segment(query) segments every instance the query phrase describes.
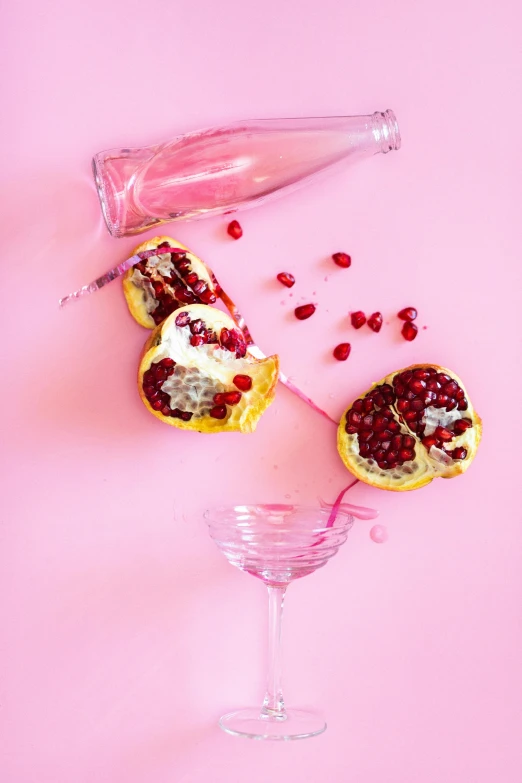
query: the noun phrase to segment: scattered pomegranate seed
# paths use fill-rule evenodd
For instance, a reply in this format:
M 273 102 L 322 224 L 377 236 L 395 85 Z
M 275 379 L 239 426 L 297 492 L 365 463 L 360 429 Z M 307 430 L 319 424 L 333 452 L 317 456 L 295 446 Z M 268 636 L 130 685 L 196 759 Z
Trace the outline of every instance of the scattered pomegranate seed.
M 225 404 L 225 394 L 223 393 L 216 393 L 213 398 L 213 401 L 216 405 L 221 406 Z
M 339 361 L 343 361 L 347 360 L 351 350 L 351 345 L 348 343 L 342 343 L 337 345 L 333 352 L 333 356 Z
M 401 332 L 405 340 L 409 341 L 413 341 L 416 337 L 418 332 L 418 327 L 413 323 L 409 321 L 406 321 L 403 326 Z
M 361 328 L 366 322 L 366 317 L 363 311 L 357 311 L 350 314 L 352 326 L 356 329 Z
M 312 316 L 316 310 L 316 306 L 313 304 L 305 304 L 307 305 L 302 305 L 295 308 L 295 315 L 297 319 L 301 320 L 305 320 Z
M 198 347 L 204 344 L 205 340 L 203 336 L 199 335 L 195 334 L 197 335 L 193 335 L 190 339 L 190 344 L 195 347 Z
M 295 278 L 292 274 L 288 273 L 279 273 L 277 276 L 277 280 L 281 283 L 288 288 L 291 288 L 295 283 Z
M 227 230 L 228 234 L 234 239 L 236 240 L 242 237 L 243 233 L 242 227 L 237 220 L 234 220 L 228 225 Z
M 343 252 L 337 252 L 332 255 L 332 258 L 335 264 L 342 268 L 347 268 L 351 266 L 352 261 L 351 256 Z
M 412 321 L 416 319 L 418 314 L 416 309 L 412 307 L 406 307 L 399 312 L 398 315 L 399 318 L 405 321 Z
M 249 375 L 238 374 L 233 378 L 233 382 L 235 386 L 239 389 L 244 392 L 249 391 L 252 387 L 252 379 Z
M 210 416 L 216 419 L 224 419 L 227 414 L 227 410 L 225 405 L 217 405 L 210 410 L 209 413 Z
M 383 318 L 381 312 L 375 312 L 369 317 L 367 322 L 369 327 L 376 333 L 378 333 L 382 326 Z
M 438 426 L 435 431 L 435 436 L 440 440 L 446 442 L 452 440 L 454 434 L 447 429 L 441 426 Z

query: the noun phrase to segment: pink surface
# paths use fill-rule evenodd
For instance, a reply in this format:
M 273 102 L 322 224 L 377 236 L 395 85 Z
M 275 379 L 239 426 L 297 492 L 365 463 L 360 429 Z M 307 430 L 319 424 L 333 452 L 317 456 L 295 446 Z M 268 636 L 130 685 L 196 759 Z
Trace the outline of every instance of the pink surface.
M 2 783 L 259 783 L 278 777 L 297 783 L 344 780 L 360 783 L 518 783 L 522 777 L 522 673 L 520 479 L 519 373 L 520 207 L 520 7 L 518 3 L 443 3 L 242 2 L 20 2 L 4 9 L 3 76 L 3 436 L 0 572 L 1 637 L 0 714 Z M 146 335 L 127 314 L 119 284 L 60 313 L 56 300 L 126 256 L 134 241 L 110 239 L 102 223 L 90 176 L 90 155 L 106 147 L 158 142 L 180 131 L 251 116 L 351 114 L 394 108 L 404 137 L 402 151 L 370 160 L 316 187 L 240 217 L 245 237 L 235 243 L 226 236 L 224 218 L 180 226 L 168 232 L 210 261 L 242 307 L 262 348 L 280 353 L 283 369 L 335 415 L 353 396 L 390 370 L 420 359 L 453 367 L 468 385 L 486 428 L 477 460 L 465 476 L 401 496 L 357 486 L 352 501 L 378 506 L 390 540 L 382 547 L 369 540 L 370 522 L 357 522 L 345 547 L 324 570 L 290 587 L 286 620 L 287 702 L 324 707 L 330 728 L 321 738 L 282 746 L 229 738 L 215 726 L 222 711 L 259 700 L 263 687 L 265 599 L 263 585 L 229 566 L 207 536 L 200 512 L 217 502 L 332 500 L 349 478 L 336 454 L 334 428 L 282 388 L 255 435 L 202 437 L 161 426 L 140 403 L 134 383 L 138 356 Z M 382 308 L 386 322 L 380 335 L 348 327 L 347 312 Z M 404 343 L 394 313 L 410 303 L 419 309 L 422 329 L 415 343 Z M 313 298 L 319 303 L 317 315 L 302 324 L 289 315 L 294 305 Z M 353 267 L 345 272 L 327 260 L 337 249 L 352 253 Z M 331 359 L 332 347 L 348 338 L 353 352 L 345 364 Z M 273 282 L 278 271 L 292 271 L 299 281 L 291 293 Z

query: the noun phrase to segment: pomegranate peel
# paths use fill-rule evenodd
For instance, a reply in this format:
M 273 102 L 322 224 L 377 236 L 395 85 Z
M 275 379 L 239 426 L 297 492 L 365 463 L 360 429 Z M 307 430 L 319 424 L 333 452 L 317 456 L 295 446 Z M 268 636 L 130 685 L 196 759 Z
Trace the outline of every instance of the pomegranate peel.
M 428 484 L 435 478 L 452 478 L 465 472 L 476 455 L 482 432 L 482 421 L 474 410 L 461 379 L 452 371 L 436 365 L 417 364 L 389 374 L 357 399 L 344 412 L 338 430 L 337 444 L 339 453 L 346 467 L 361 481 L 380 488 L 395 491 L 404 491 L 417 489 Z
M 222 432 L 226 431 L 253 432 L 261 415 L 274 399 L 279 370 L 279 361 L 277 356 L 260 359 L 250 353 L 242 334 L 228 314 L 207 305 L 195 304 L 182 307 L 166 318 L 151 334 L 144 348 L 138 371 L 138 387 L 140 396 L 145 406 L 156 418 L 177 428 L 201 432 Z M 200 332 L 203 342 L 195 347 L 191 342 L 193 328 Z M 237 387 L 238 379 L 244 388 L 240 393 Z M 219 404 L 214 400 L 218 394 Z
M 129 269 L 123 278 L 123 290 L 131 315 L 143 327 L 153 329 L 172 312 L 180 307 L 194 303 L 213 305 L 217 300 L 218 293 L 212 274 L 203 261 L 182 244 L 169 237 L 158 236 L 144 242 L 133 251 L 133 255 L 145 251 L 154 250 L 165 244 L 169 247 L 180 249 L 184 254 L 167 252 L 156 255 Z

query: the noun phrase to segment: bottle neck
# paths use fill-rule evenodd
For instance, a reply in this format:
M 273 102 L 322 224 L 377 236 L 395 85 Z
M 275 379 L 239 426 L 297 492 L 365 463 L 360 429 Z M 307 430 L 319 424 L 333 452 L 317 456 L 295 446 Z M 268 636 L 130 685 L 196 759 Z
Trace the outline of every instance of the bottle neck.
M 375 142 L 379 145 L 381 153 L 386 153 L 393 150 L 399 150 L 401 146 L 401 138 L 398 123 L 393 110 L 387 110 L 383 112 L 376 112 L 371 115 L 371 127 Z

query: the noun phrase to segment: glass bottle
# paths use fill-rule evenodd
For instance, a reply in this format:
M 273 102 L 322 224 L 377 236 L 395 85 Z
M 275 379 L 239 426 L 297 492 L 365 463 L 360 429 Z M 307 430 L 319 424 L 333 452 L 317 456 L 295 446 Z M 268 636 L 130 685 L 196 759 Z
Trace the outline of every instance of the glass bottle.
M 275 195 L 292 189 L 339 164 L 400 148 L 401 141 L 397 121 L 393 112 L 389 110 L 361 116 L 242 121 L 226 126 L 192 132 L 162 144 L 138 148 L 115 149 L 98 153 L 93 157 L 93 170 L 104 216 L 110 233 L 116 238 L 136 234 L 159 224 L 232 212 L 261 203 Z

